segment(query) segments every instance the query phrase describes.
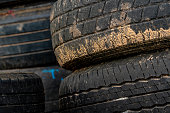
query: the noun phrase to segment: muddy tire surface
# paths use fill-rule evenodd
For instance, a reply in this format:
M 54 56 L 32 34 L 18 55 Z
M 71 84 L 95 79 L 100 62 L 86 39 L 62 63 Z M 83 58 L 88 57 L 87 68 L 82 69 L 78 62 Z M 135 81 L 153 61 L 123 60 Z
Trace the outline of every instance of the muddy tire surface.
M 119 57 L 128 55 L 141 53 L 152 50 L 169 47 L 170 43 L 170 29 L 169 31 L 170 23 L 170 9 L 170 5 L 169 0 L 147 0 L 143 1 L 137 0 L 74 0 L 70 2 L 70 0 L 58 0 L 53 6 L 51 17 L 51 30 L 53 45 L 55 51 L 56 57 L 60 65 L 65 68 L 74 70 L 80 68 L 96 63 L 110 60 Z

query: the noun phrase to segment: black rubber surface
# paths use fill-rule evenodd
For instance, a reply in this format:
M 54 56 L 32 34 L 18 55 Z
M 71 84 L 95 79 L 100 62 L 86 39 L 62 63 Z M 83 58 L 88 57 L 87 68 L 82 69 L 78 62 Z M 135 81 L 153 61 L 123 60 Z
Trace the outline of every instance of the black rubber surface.
M 106 62 L 95 66 L 91 66 L 87 68 L 81 69 L 76 71 L 67 77 L 63 80 L 60 86 L 60 99 L 59 101 L 61 113 L 121 113 L 140 112 L 149 110 L 155 113 L 162 108 L 161 113 L 165 112 L 168 113 L 167 108 L 169 111 L 170 87 L 170 53 L 169 49 L 161 51 L 161 50 L 153 53 L 143 54 L 136 56 L 117 60 L 110 62 Z
M 43 3 L 48 2 L 53 2 L 56 0 L 35 0 L 37 1 L 31 0 L 1 0 L 0 3 L 0 7 L 1 5 L 0 9 L 7 8 L 16 7 L 14 6 L 23 5 L 36 3 L 40 3 L 45 2 Z
M 0 17 L 0 69 L 22 68 L 29 67 L 42 66 L 46 66 L 51 65 L 56 63 L 55 56 L 54 56 L 51 44 L 51 37 L 49 29 L 49 15 L 52 2 L 49 1 L 48 3 L 33 4 L 25 6 L 25 5 L 12 8 L 4 9 L 3 8 L 0 12 L 1 19 Z
M 45 108 L 45 104 L 44 103 L 45 99 L 43 83 L 42 84 L 41 78 L 34 74 L 16 73 L 3 73 L 5 74 L 0 74 L 0 111 L 3 113 L 43 113 Z
M 59 87 L 61 80 L 71 73 L 71 72 L 62 68 L 58 66 L 50 66 L 48 67 L 38 67 L 34 68 L 18 69 L 2 70 L 0 72 L 3 73 L 9 72 L 12 73 L 34 73 L 38 75 L 42 80 L 44 86 L 45 100 L 45 113 L 54 113 L 59 111 L 58 94 L 59 94 Z M 54 73 L 54 77 L 53 75 Z M 30 101 L 32 101 L 31 99 Z
M 170 17 L 170 5 L 169 0 L 146 0 L 142 1 L 138 0 L 79 0 L 75 1 L 65 0 L 59 0 L 53 5 L 53 9 L 51 15 L 51 30 L 53 45 L 55 51 L 56 57 L 60 65 L 65 68 L 75 70 L 75 69 L 85 67 L 95 63 L 106 61 L 119 57 L 127 55 L 142 53 L 146 51 L 169 47 L 170 43 L 170 31 L 169 27 Z
M 16 0 L 1 0 L 0 3 L 6 3 L 14 1 L 18 1 Z

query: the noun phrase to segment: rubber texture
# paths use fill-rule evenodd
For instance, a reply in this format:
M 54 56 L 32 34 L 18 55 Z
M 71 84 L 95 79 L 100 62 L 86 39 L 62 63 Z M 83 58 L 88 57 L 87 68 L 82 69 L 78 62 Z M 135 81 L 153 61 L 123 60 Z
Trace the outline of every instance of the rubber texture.
M 41 80 L 37 75 L 29 73 L 30 74 L 20 73 L 3 73 L 5 74 L 0 74 L 0 111 L 4 113 L 43 113 L 45 108 L 45 104 L 44 103 L 45 99 L 44 90 L 43 84 Z
M 45 0 L 35 0 L 37 1 L 31 0 L 1 0 L 0 3 L 0 7 L 1 5 L 0 9 L 6 8 L 10 8 L 15 7 L 21 5 L 25 5 L 39 3 L 37 4 L 42 3 L 46 3 L 49 1 Z M 54 2 L 56 0 L 50 0 L 50 2 Z
M 154 111 L 154 109 L 161 108 L 165 109 L 169 106 L 170 92 L 170 52 L 168 48 L 166 50 L 154 52 L 155 53 L 149 53 L 117 60 L 110 62 L 106 62 L 95 66 L 91 66 L 83 69 L 77 70 L 67 77 L 61 82 L 59 95 L 60 95 L 59 103 L 60 107 L 60 112 L 63 113 L 122 113 L 135 112 L 139 112 L 143 110 L 148 110 Z
M 1 0 L 0 3 L 0 4 L 5 3 L 7 3 L 15 1 L 17 0 Z
M 164 106 L 157 106 L 151 109 L 142 109 L 140 112 L 136 111 L 131 111 L 131 110 L 124 113 L 168 113 L 170 110 L 170 105 L 168 104 Z
M 170 5 L 169 0 L 164 0 L 154 1 L 146 0 L 142 2 L 138 0 L 78 0 L 74 1 L 66 0 L 58 0 L 53 6 L 51 14 L 51 30 L 53 46 L 56 56 L 57 60 L 62 67 L 73 70 L 88 66 L 92 64 L 100 62 L 107 61 L 114 58 L 131 54 L 143 53 L 143 52 L 157 49 L 169 47 L 170 43 L 170 32 L 169 27 L 170 17 L 169 19 L 170 13 L 169 9 Z
M 14 2 L 16 3 L 16 2 L 19 2 L 20 0 L 2 0 L 0 1 L 0 6 L 1 4 L 7 4 L 7 3 L 10 4 L 10 3 L 14 3 Z M 25 0 L 25 1 L 28 1 L 28 0 Z M 24 1 L 24 0 L 23 0 Z
M 4 9 L 0 11 L 1 18 L 0 19 L 0 69 L 7 69 L 22 68 L 29 67 L 46 66 L 54 64 L 56 64 L 56 61 L 51 44 L 51 37 L 49 27 L 50 27 L 49 22 L 49 16 L 51 5 L 54 2 L 47 2 L 49 3 L 44 3 L 36 5 L 33 4 L 25 6 L 18 6 L 14 8 L 10 9 Z M 11 11 L 9 14 L 9 10 Z
M 45 100 L 45 113 L 51 113 L 58 112 L 59 110 L 59 101 L 58 103 L 59 97 L 59 86 L 61 82 L 61 80 L 71 73 L 71 72 L 62 68 L 58 66 L 51 66 L 47 67 L 38 67 L 34 68 L 18 69 L 2 70 L 0 72 L 3 73 L 34 73 L 38 75 L 42 80 L 44 86 Z M 54 78 L 53 78 L 52 74 L 54 74 Z M 31 99 L 30 101 L 32 101 Z M 52 72 L 53 71 L 55 72 Z

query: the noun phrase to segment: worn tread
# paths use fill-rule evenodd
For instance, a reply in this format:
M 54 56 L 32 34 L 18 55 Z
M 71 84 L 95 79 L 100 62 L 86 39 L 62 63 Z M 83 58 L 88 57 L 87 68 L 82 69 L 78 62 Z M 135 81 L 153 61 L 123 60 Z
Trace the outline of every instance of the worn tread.
M 36 0 L 36 2 L 33 0 L 1 0 L 0 3 L 1 8 L 0 6 L 1 9 L 6 8 L 7 8 L 11 7 L 9 8 L 21 5 L 35 4 L 39 3 L 37 4 L 43 3 L 41 2 L 47 3 L 47 1 L 45 0 Z M 55 2 L 55 0 L 50 0 L 51 2 Z
M 157 106 L 153 108 L 147 109 L 143 109 L 138 112 L 139 111 L 135 111 L 129 110 L 124 113 L 168 113 L 170 109 L 170 105 L 168 103 L 167 105 L 161 106 Z
M 12 12 L 12 14 L 8 14 L 9 9 L 7 8 L 0 11 L 0 15 L 2 15 L 0 19 L 0 69 L 8 69 L 25 68 L 29 67 L 42 66 L 46 65 L 46 66 L 55 64 L 56 62 L 55 56 L 52 50 L 51 37 L 49 28 L 50 28 L 49 22 L 50 22 L 49 18 L 49 14 L 52 2 L 52 1 L 44 3 L 45 2 L 43 2 L 39 4 L 27 4 L 29 5 L 23 7 L 23 5 L 15 7 L 10 9 Z
M 40 76 L 31 73 L 27 74 L 29 73 L 20 73 L 22 74 L 16 73 L 1 73 L 0 76 L 0 94 L 8 94 L 12 93 L 13 94 L 17 93 L 21 94 L 28 93 L 34 93 L 38 92 L 36 93 L 44 92 L 43 84 L 41 80 L 42 79 L 38 77 Z
M 110 62 L 106 62 L 98 65 L 89 67 L 82 69 L 76 71 L 69 76 L 65 78 L 62 82 L 60 86 L 60 99 L 59 101 L 61 113 L 74 113 L 85 112 L 85 111 L 94 113 L 98 112 L 103 113 L 124 112 L 128 110 L 135 110 L 139 111 L 143 109 L 151 108 L 155 106 L 170 104 L 167 102 L 161 103 L 162 97 L 155 99 L 155 103 L 149 100 L 147 105 L 144 100 L 139 103 L 135 102 L 137 100 L 145 97 L 146 99 L 151 97 L 154 95 L 164 96 L 169 90 L 169 78 L 170 70 L 168 69 L 170 65 L 169 49 L 166 50 L 161 52 L 159 51 L 155 53 L 142 54 L 137 56 L 131 57 Z M 121 104 L 119 103 L 126 103 L 127 105 Z M 164 62 L 166 58 L 166 63 Z M 152 105 L 149 104 L 152 102 Z
M 45 97 L 43 84 L 41 79 L 38 75 L 29 73 L 1 73 L 0 76 L 0 111 L 4 113 L 40 113 L 44 112 L 45 107 L 44 100 L 45 102 Z
M 49 113 L 58 112 L 59 110 L 58 98 L 59 92 L 59 86 L 62 78 L 64 78 L 71 73 L 71 72 L 62 68 L 58 66 L 51 66 L 47 67 L 39 67 L 22 69 L 18 69 L 2 70 L 0 72 L 3 73 L 7 73 L 5 72 L 12 73 L 34 73 L 38 75 L 42 80 L 44 86 L 45 100 L 45 113 Z M 55 78 L 52 77 L 52 72 L 48 72 L 49 71 L 53 71 L 52 70 L 56 71 L 54 73 Z M 31 99 L 28 101 L 32 101 L 32 99 Z M 47 72 L 43 72 L 46 71 L 47 71 Z M 1 101 L 1 98 L 0 100 Z M 1 105 L 1 102 L 0 103 Z
M 158 2 L 146 2 L 145 4 L 141 4 L 139 1 L 134 3 L 132 0 L 125 0 L 120 2 L 120 0 L 106 0 L 102 1 L 98 0 L 91 1 L 86 4 L 83 0 L 72 2 L 65 0 L 62 2 L 59 0 L 53 5 L 53 9 L 51 15 L 51 30 L 53 46 L 56 54 L 56 57 L 60 65 L 65 68 L 74 70 L 78 68 L 89 66 L 93 58 L 93 63 L 97 62 L 101 62 L 104 60 L 109 60 L 106 58 L 110 57 L 112 60 L 116 56 L 123 56 L 129 54 L 136 54 L 136 53 L 148 51 L 162 48 L 158 45 L 165 45 L 163 48 L 169 47 L 169 42 L 170 38 L 169 31 L 169 16 L 170 14 L 168 9 L 170 5 L 169 1 L 165 0 Z M 69 8 L 66 11 L 65 7 Z M 80 62 L 87 62 L 85 64 Z M 70 4 L 70 7 L 66 7 Z M 109 9 L 111 6 L 113 9 Z M 115 53 L 120 52 L 117 54 Z
M 6 106 L 0 106 L 0 110 L 4 112 L 2 113 L 44 113 L 44 103 L 41 103 L 37 104 L 32 104 L 20 105 Z

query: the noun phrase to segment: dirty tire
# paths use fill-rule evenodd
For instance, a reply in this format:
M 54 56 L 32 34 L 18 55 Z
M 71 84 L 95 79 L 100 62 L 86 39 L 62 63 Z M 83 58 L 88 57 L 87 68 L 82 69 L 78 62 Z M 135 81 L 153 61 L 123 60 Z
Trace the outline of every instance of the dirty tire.
M 79 0 L 75 1 L 65 0 L 58 0 L 53 6 L 51 14 L 51 30 L 53 46 L 58 61 L 61 66 L 67 69 L 72 69 L 72 70 L 100 62 L 107 61 L 114 58 L 131 54 L 141 53 L 152 50 L 169 47 L 170 41 L 170 17 L 170 4 L 169 0 L 150 0 L 143 1 L 135 0 Z
M 9 72 L 12 73 L 34 73 L 38 75 L 42 80 L 44 86 L 45 100 L 45 113 L 49 113 L 58 112 L 59 110 L 59 106 L 58 102 L 59 98 L 58 99 L 59 95 L 58 97 L 59 91 L 59 86 L 61 82 L 61 80 L 71 73 L 71 72 L 62 68 L 58 66 L 51 66 L 47 67 L 42 67 L 30 68 L 24 69 L 2 70 L 0 72 L 3 73 Z M 52 74 L 54 74 L 54 78 L 53 78 Z M 51 72 L 54 71 L 54 73 Z
M 44 90 L 43 84 L 41 80 L 38 76 L 34 74 L 16 73 L 6 73 L 2 74 L 1 72 L 0 77 L 0 111 L 3 113 L 43 113 L 44 111 L 45 106 L 44 101 L 45 101 Z
M 22 68 L 29 67 L 48 66 L 56 63 L 56 59 L 52 48 L 51 37 L 49 27 L 50 27 L 49 22 L 50 22 L 49 17 L 50 10 L 52 2 L 47 2 L 49 3 L 37 4 L 33 4 L 25 6 L 18 6 L 9 10 L 10 9 L 1 9 L 0 14 L 1 15 L 0 22 L 0 69 Z
M 73 73 L 67 77 L 63 80 L 60 86 L 60 91 L 59 93 L 60 97 L 59 101 L 60 109 L 61 113 L 113 113 L 132 112 L 145 110 L 151 110 L 156 111 L 157 107 L 169 110 L 170 98 L 170 51 L 166 49 L 166 51 L 144 54 L 133 57 L 118 60 L 101 64 L 78 70 Z

